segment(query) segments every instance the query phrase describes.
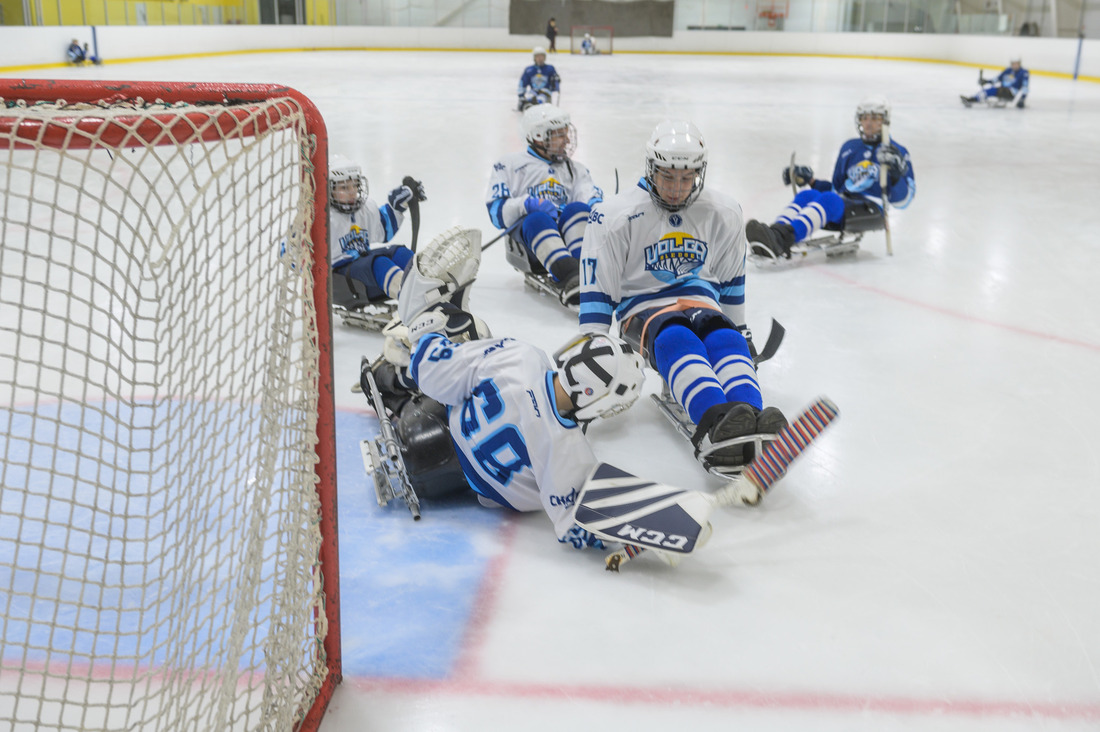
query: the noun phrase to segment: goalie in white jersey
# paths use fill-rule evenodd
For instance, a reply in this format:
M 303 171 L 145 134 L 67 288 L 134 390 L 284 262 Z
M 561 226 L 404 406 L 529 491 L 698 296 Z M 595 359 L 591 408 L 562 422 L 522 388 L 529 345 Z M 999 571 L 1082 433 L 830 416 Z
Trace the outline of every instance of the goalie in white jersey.
M 575 304 L 579 290 L 579 269 L 577 261 L 591 206 L 602 200 L 603 193 L 593 182 L 589 169 L 570 157 L 576 145 L 576 132 L 567 113 L 549 104 L 528 108 L 523 115 L 523 129 L 528 145 L 527 150 L 507 155 L 494 164 L 490 179 L 486 203 L 490 220 L 499 229 L 508 230 L 523 222 L 515 235 L 561 288 L 562 303 Z
M 423 394 L 447 406 L 450 437 L 467 484 L 478 494 L 481 504 L 523 511 L 544 511 L 550 518 L 559 541 L 581 548 L 588 546 L 603 548 L 601 541 L 574 524 L 576 498 L 587 477 L 598 462 L 584 434 L 583 424 L 622 412 L 639 397 L 644 379 L 643 359 L 626 344 L 606 336 L 578 336 L 556 353 L 554 362 L 535 346 L 509 338 L 485 338 L 456 343 L 462 337 L 443 333 L 470 333 L 464 324 L 476 319 L 452 303 L 454 286 L 453 268 L 443 277 L 432 275 L 430 246 L 415 256 L 397 306 L 401 319 L 409 324 L 408 337 L 411 348 L 406 375 Z
M 774 434 L 786 426 L 786 419 L 776 407 L 764 408 L 749 342 L 744 311 L 746 240 L 741 206 L 731 198 L 704 189 L 708 150 L 699 130 L 688 121 L 664 121 L 656 127 L 647 145 L 646 172 L 639 185 L 596 206 L 590 217 L 581 254 L 582 278 L 580 321 L 582 332 L 607 333 L 615 317 L 626 339 L 640 343 L 645 357 L 667 382 L 673 395 L 696 426 L 692 440 L 697 456 L 708 468 L 745 465 L 753 456 L 745 444 L 714 445 L 754 434 Z

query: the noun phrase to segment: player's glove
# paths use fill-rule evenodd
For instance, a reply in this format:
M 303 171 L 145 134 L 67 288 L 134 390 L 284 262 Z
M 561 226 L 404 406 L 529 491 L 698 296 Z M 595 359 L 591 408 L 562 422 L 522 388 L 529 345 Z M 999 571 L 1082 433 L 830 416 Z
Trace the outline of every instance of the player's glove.
M 902 155 L 898 149 L 892 145 L 884 145 L 879 148 L 877 152 L 877 160 L 879 164 L 887 167 L 887 184 L 891 187 L 897 183 L 904 174 L 906 167 L 906 163 Z
M 416 180 L 410 176 L 405 176 L 402 182 L 403 186 L 408 188 L 411 190 L 417 201 L 426 201 L 427 199 L 425 189 L 421 181 Z
M 401 212 L 405 212 L 408 202 L 413 199 L 414 194 L 413 190 L 406 185 L 402 185 L 390 191 L 388 198 L 389 205 L 395 210 Z
M 794 168 L 794 179 L 795 185 L 802 187 L 810 185 L 813 180 L 813 172 L 810 166 L 796 165 Z M 782 177 L 784 185 L 791 185 L 791 171 L 790 167 L 785 167 L 782 172 Z
M 556 221 L 558 217 L 559 213 L 557 206 L 552 201 L 537 198 L 533 196 L 528 196 L 524 203 L 525 210 L 529 214 L 539 212 L 545 213 Z

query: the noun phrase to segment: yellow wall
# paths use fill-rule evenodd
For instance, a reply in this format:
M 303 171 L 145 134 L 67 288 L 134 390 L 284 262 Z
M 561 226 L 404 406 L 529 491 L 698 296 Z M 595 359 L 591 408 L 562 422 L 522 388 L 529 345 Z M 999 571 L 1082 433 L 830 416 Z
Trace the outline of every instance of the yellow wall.
M 206 9 L 206 23 L 258 23 L 259 15 L 256 0 L 165 0 L 30 0 L 31 25 L 138 25 L 139 6 L 144 6 L 147 25 L 186 25 L 203 23 L 203 9 Z M 0 0 L 6 25 L 23 25 L 22 0 Z M 327 24 L 328 0 L 322 0 L 323 9 Z M 42 8 L 39 18 L 37 5 Z

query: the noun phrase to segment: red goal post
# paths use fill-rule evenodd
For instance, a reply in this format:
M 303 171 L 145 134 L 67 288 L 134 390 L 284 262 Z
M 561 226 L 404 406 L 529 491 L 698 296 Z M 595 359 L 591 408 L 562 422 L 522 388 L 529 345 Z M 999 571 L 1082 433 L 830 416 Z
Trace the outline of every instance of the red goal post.
M 587 33 L 592 40 L 594 53 L 600 55 L 609 55 L 613 53 L 614 30 L 612 25 L 572 25 L 570 31 L 570 54 L 582 54 L 586 53 L 584 46 L 585 37 Z
M 10 582 L 0 588 L 0 726 L 52 729 L 317 729 L 341 675 L 334 404 L 327 222 L 327 134 L 321 115 L 309 99 L 293 89 L 276 85 L 0 79 L 0 311 L 0 433 L 0 472 L 6 476 L 0 507 L 0 571 Z

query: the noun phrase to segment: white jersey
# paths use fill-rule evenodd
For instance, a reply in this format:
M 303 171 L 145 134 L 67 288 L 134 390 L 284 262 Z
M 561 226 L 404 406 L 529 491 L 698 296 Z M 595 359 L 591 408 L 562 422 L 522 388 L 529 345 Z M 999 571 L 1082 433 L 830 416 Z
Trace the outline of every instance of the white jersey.
M 426 395 L 448 406 L 450 431 L 467 481 L 476 492 L 498 503 L 520 511 L 544 510 L 551 520 L 558 538 L 563 540 L 574 525 L 574 506 L 577 494 L 597 461 L 578 423 L 559 415 L 555 405 L 552 364 L 546 354 L 532 345 L 508 338 L 476 340 L 457 345 L 437 333 L 420 338 L 411 357 L 408 373 Z
M 570 202 L 581 202 L 591 205 L 602 200 L 603 192 L 593 182 L 589 168 L 573 160 L 558 163 L 547 160 L 530 149 L 507 155 L 494 164 L 486 197 L 486 203 L 492 223 L 499 229 L 506 229 L 525 213 L 524 201 L 529 196 L 551 201 L 560 209 Z
M 704 189 L 694 203 L 678 212 L 670 212 L 655 205 L 643 183 L 596 206 L 589 217 L 581 252 L 582 284 L 580 314 L 581 331 L 593 333 L 609 331 L 614 313 L 620 323 L 641 310 L 672 305 L 681 300 L 693 300 L 719 307 L 735 325 L 744 324 L 745 261 L 747 247 L 741 206 L 733 199 Z
M 372 244 L 388 242 L 393 238 L 403 221 L 403 213 L 394 209 L 387 203 L 380 206 L 370 198 L 364 197 L 358 209 L 352 213 L 344 213 L 330 207 L 329 216 L 330 254 L 332 265 L 338 266 L 357 257 L 348 253 L 366 254 Z

